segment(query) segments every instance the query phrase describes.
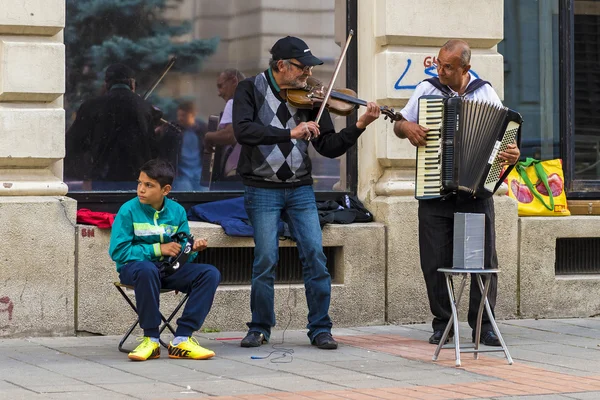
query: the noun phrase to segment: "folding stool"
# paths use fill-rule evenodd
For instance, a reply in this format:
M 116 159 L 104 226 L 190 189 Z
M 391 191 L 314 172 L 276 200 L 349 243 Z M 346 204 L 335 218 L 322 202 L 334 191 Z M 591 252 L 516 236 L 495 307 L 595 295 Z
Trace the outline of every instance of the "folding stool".
M 175 335 L 175 331 L 170 323 L 171 321 L 188 299 L 189 295 L 187 292 L 185 295 L 172 312 L 167 319 L 160 313 L 163 324 L 159 330 L 159 336 L 167 327 L 173 335 Z M 136 316 L 138 315 L 137 308 L 123 289 L 134 290 L 133 285 L 126 285 L 119 282 L 114 282 L 114 284 L 117 289 L 136 314 Z M 123 345 L 128 338 L 139 323 L 139 315 L 135 321 L 122 338 L 118 346 L 118 350 L 121 352 L 128 353 L 133 350 L 125 349 L 124 350 Z M 161 289 L 160 293 L 162 294 L 174 291 L 174 289 Z M 160 343 L 163 347 L 168 348 L 168 344 L 159 339 Z
M 460 353 L 473 353 L 475 359 L 478 359 L 478 353 L 489 352 L 503 352 L 509 365 L 514 364 L 505 342 L 495 321 L 488 299 L 488 295 L 491 282 L 491 276 L 498 273 L 499 269 L 468 269 L 446 268 L 439 268 L 438 271 L 445 274 L 446 281 L 452 313 L 438 345 L 434 353 L 433 361 L 437 360 L 441 349 L 446 348 L 454 348 L 455 352 L 455 365 L 460 368 L 461 364 Z M 476 325 L 474 346 L 461 346 L 458 315 L 458 309 L 466 283 L 468 275 L 471 275 L 471 279 L 476 279 L 482 296 L 478 311 Z M 498 337 L 502 347 L 498 349 L 479 349 L 482 320 L 484 308 L 494 332 Z M 458 292 L 455 297 L 453 286 L 451 280 L 451 275 L 462 275 Z M 454 329 L 454 344 L 445 345 L 451 329 Z M 487 275 L 485 285 L 482 280 L 482 275 Z

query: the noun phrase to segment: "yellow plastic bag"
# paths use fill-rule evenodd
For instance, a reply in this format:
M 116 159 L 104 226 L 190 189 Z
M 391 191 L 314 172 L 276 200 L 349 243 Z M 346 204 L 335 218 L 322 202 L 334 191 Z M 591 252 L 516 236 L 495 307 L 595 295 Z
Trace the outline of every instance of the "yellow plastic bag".
M 567 202 L 566 195 L 564 191 L 564 178 L 561 159 L 557 159 L 542 161 L 536 160 L 528 157 L 525 161 L 518 162 L 515 167 L 509 174 L 507 178 L 508 190 L 508 195 L 518 201 L 518 216 L 569 216 L 570 213 L 567 207 Z

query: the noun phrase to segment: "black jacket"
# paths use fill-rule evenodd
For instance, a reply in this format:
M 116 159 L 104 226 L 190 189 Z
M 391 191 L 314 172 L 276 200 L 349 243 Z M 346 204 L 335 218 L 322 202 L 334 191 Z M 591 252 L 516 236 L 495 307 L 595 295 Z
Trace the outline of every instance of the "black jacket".
M 66 141 L 65 176 L 71 179 L 114 181 L 137 181 L 139 174 L 139 168 L 147 161 L 158 156 L 157 140 L 154 130 L 153 115 L 154 111 L 151 105 L 126 87 L 114 87 L 105 94 L 85 102 L 80 106 L 74 122 L 67 132 Z
M 302 140 L 291 140 L 290 135 L 291 129 L 302 122 L 315 120 L 319 109 L 308 110 L 295 108 L 286 103 L 278 93 L 268 70 L 258 75 L 247 79 L 239 83 L 234 96 L 233 117 L 234 132 L 237 140 L 242 146 L 237 171 L 242 178 L 245 185 L 270 188 L 285 188 L 313 184 L 311 173 L 312 167 L 308 152 L 309 143 L 322 155 L 333 159 L 342 155 L 355 144 L 364 129 L 359 129 L 355 125 L 349 126 L 336 133 L 332 120 L 327 110 L 324 111 L 319 123 L 321 135 L 312 141 Z

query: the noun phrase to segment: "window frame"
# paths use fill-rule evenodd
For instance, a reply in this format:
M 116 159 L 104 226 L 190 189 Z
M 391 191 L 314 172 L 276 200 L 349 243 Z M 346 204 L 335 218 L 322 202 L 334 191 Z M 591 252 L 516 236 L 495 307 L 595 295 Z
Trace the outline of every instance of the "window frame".
M 77 208 L 86 208 L 98 211 L 116 213 L 122 204 L 136 196 L 135 192 L 107 192 L 82 191 L 78 192 L 67 193 L 67 196 L 77 201 Z M 347 190 L 341 191 L 315 191 L 316 201 L 336 200 L 346 194 L 356 195 L 358 184 L 358 155 L 357 146 L 355 145 L 345 153 Z M 178 202 L 186 209 L 198 204 L 243 196 L 243 190 L 235 191 L 193 192 L 171 192 L 168 197 Z M 346 62 L 346 87 L 357 91 L 358 75 L 357 55 L 358 51 L 356 37 L 350 44 L 345 58 Z M 346 33 L 352 29 L 357 32 L 357 0 L 346 0 Z M 356 124 L 357 119 L 356 112 L 346 117 L 346 126 Z
M 600 180 L 592 180 L 576 179 L 574 175 L 575 165 L 575 159 L 574 92 L 575 77 L 574 42 L 574 11 L 575 7 L 574 0 L 559 0 L 559 47 L 560 101 L 560 127 L 561 131 L 560 140 L 561 155 L 565 179 L 565 191 L 569 200 L 588 199 L 600 199 Z

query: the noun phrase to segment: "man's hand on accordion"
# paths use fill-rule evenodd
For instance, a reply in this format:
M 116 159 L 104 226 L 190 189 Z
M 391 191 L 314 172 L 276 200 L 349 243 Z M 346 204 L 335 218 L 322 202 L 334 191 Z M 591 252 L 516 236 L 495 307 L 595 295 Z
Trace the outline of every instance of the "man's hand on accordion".
M 517 146 L 516 144 L 508 144 L 506 150 L 502 152 L 499 153 L 499 157 L 505 161 L 504 165 L 513 165 L 517 163 L 519 159 L 520 155 L 520 151 Z
M 414 122 L 403 119 L 396 122 L 394 126 L 394 131 L 396 135 L 400 138 L 405 138 L 409 140 L 412 145 L 417 146 L 422 146 L 426 145 L 427 132 L 430 130 Z

